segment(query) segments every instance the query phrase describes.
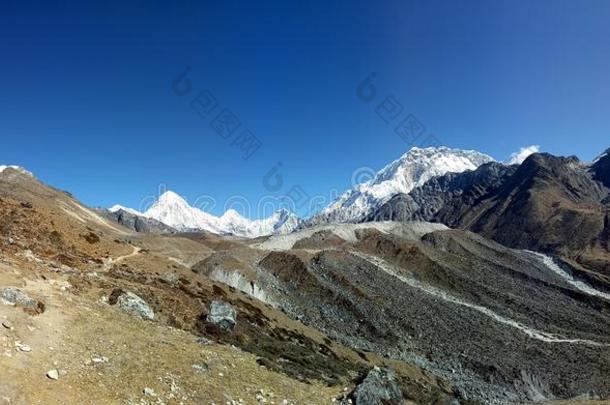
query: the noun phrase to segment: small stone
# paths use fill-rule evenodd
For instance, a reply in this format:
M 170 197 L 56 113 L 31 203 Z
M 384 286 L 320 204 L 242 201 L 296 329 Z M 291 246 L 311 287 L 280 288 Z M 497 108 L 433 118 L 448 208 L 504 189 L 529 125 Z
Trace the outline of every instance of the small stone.
M 49 370 L 46 374 L 47 377 L 52 380 L 58 380 L 59 378 L 59 371 L 56 369 L 51 369 L 53 370 Z
M 17 344 L 17 348 L 22 352 L 31 352 L 32 350 L 30 346 L 23 344 Z
M 100 357 L 95 357 L 91 359 L 91 362 L 96 364 L 105 363 L 106 363 L 110 360 L 106 357 L 102 356 Z
M 194 364 L 193 363 L 192 368 L 201 372 L 207 372 L 209 371 L 209 367 L 208 364 L 204 363 L 199 363 L 201 364 Z
M 146 386 L 143 390 L 144 395 L 149 396 L 156 396 L 156 395 L 155 391 L 151 388 L 147 387 Z
M 207 345 L 211 344 L 211 341 L 208 339 L 204 337 L 200 337 L 196 340 L 198 344 L 203 345 Z

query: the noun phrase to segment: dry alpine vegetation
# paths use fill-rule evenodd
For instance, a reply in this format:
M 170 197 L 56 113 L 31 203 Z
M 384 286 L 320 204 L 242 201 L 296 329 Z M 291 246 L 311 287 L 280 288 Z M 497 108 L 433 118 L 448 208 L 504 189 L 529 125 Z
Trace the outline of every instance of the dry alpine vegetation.
M 201 232 L 180 234 L 136 233 L 81 204 L 68 194 L 45 185 L 27 173 L 9 168 L 0 173 L 0 403 L 13 404 L 338 404 L 375 405 L 424 404 L 450 405 L 546 402 L 556 404 L 598 404 L 610 396 L 610 291 L 607 287 L 607 183 L 568 171 L 577 164 L 536 155 L 518 169 L 503 169 L 486 177 L 485 187 L 461 178 L 457 192 L 450 179 L 436 178 L 409 196 L 398 196 L 407 206 L 392 201 L 376 215 L 395 219 L 398 215 L 431 222 L 369 222 L 357 224 L 320 224 L 285 235 L 247 239 Z M 564 231 L 576 223 L 583 224 L 571 244 L 551 239 L 552 232 L 534 226 L 533 214 L 550 218 L 554 228 Z M 449 186 L 452 198 L 422 212 L 416 210 L 437 189 Z M 529 233 L 520 238 L 508 216 L 521 216 Z M 481 212 L 464 211 L 461 198 Z M 594 190 L 595 200 L 584 196 L 583 190 Z M 446 218 L 456 229 L 447 228 L 438 217 Z M 535 238 L 546 246 L 530 246 Z M 585 234 L 592 229 L 597 233 L 590 239 Z

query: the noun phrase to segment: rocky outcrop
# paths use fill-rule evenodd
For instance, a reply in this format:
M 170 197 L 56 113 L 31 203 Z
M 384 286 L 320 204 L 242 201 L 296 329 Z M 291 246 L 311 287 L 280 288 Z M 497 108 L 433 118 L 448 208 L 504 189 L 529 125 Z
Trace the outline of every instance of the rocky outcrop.
M 370 371 L 366 377 L 356 388 L 351 395 L 350 398 L 355 405 L 402 405 L 404 400 L 403 395 L 399 387 L 395 373 L 389 369 L 376 367 Z M 345 405 L 349 401 L 343 401 Z
M 177 231 L 173 228 L 164 224 L 161 222 L 151 218 L 148 218 L 131 213 L 124 210 L 118 210 L 114 212 L 108 210 L 102 209 L 97 211 L 108 219 L 121 225 L 133 231 L 141 233 L 176 233 Z
M 207 318 L 208 322 L 221 328 L 225 330 L 229 330 L 234 328 L 236 324 L 236 311 L 230 304 L 223 301 L 212 301 L 210 305 L 209 312 Z
M 45 308 L 45 304 L 31 297 L 19 289 L 12 287 L 7 287 L 0 290 L 0 301 L 8 305 L 13 305 L 21 307 L 27 311 L 31 311 L 37 313 L 43 313 Z
M 138 316 L 144 319 L 153 320 L 155 315 L 151 307 L 140 297 L 132 292 L 116 289 L 111 294 L 109 298 L 109 303 L 112 305 L 116 305 L 123 311 L 132 315 Z

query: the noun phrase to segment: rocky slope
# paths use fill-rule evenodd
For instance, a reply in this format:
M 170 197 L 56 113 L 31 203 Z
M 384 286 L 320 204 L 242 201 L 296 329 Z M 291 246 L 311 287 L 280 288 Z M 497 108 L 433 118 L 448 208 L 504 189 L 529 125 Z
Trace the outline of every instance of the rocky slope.
M 608 316 L 610 307 L 610 295 L 570 279 L 571 266 L 553 259 L 524 251 L 512 250 L 468 232 L 445 229 L 422 234 L 413 231 L 410 224 L 388 226 L 370 222 L 345 233 L 344 225 L 336 227 L 335 238 L 344 233 L 342 246 L 303 250 L 289 247 L 282 242 L 287 237 L 275 237 L 261 244 L 259 248 L 274 247 L 254 268 L 258 275 L 254 282 L 288 314 L 328 334 L 345 345 L 418 365 L 455 385 L 463 398 L 490 403 L 538 401 L 587 395 L 607 398 L 610 392 L 605 376 L 609 366 Z M 300 236 L 291 235 L 292 246 L 312 235 L 311 231 Z

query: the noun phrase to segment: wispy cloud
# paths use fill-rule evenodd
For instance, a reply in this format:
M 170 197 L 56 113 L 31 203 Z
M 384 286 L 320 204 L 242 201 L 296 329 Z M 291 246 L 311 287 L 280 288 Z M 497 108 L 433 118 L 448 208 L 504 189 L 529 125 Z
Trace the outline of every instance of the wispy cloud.
M 537 153 L 541 150 L 539 145 L 531 145 L 526 147 L 523 147 L 517 152 L 512 153 L 507 161 L 507 163 L 511 165 L 514 164 L 521 164 L 526 158 L 532 154 Z

